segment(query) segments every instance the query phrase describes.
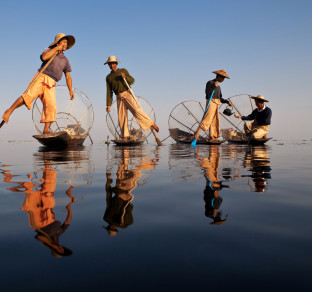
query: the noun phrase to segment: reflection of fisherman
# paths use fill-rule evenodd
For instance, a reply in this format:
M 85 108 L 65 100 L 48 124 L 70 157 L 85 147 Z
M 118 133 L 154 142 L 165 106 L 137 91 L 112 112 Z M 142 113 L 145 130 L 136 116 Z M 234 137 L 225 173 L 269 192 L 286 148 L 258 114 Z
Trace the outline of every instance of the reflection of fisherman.
M 10 188 L 11 191 L 16 192 L 22 192 L 26 193 L 24 203 L 21 209 L 28 213 L 30 226 L 37 232 L 36 239 L 40 241 L 50 249 L 54 257 L 58 257 L 71 255 L 72 251 L 58 243 L 60 235 L 64 233 L 68 229 L 72 216 L 71 206 L 75 201 L 75 197 L 71 195 L 72 186 L 67 190 L 66 194 L 70 197 L 71 201 L 66 207 L 68 214 L 63 224 L 59 221 L 55 220 L 55 215 L 53 211 L 55 204 L 54 193 L 56 186 L 56 171 L 45 162 L 45 166 L 42 181 L 41 190 L 33 190 L 33 188 L 37 186 L 30 182 L 21 182 L 18 186 Z
M 205 211 L 205 215 L 208 217 L 213 219 L 213 222 L 210 223 L 220 225 L 224 223 L 227 219 L 227 214 L 223 220 L 222 218 L 222 211 L 218 211 L 221 205 L 223 200 L 221 196 L 219 196 L 219 192 L 222 188 L 222 183 L 214 183 L 212 184 L 206 176 L 207 183 L 206 181 L 206 187 L 204 191 Z
M 244 128 L 246 135 L 256 139 L 266 138 L 269 130 L 269 126 L 271 123 L 271 119 L 272 113 L 271 109 L 266 106 L 265 106 L 264 102 L 268 102 L 262 95 L 258 95 L 257 97 L 253 96 L 250 98 L 254 99 L 257 107 L 251 114 L 247 116 L 235 115 L 235 117 L 240 118 L 245 121 L 245 120 L 249 121 L 253 120 L 253 122 L 252 123 L 248 122 L 245 123 Z
M 231 102 L 222 98 L 221 87 L 220 89 L 219 83 L 222 83 L 225 78 L 231 79 L 230 78 L 224 69 L 217 71 L 212 72 L 216 74 L 216 78 L 207 82 L 205 91 L 206 95 L 206 108 L 209 102 L 209 107 L 207 111 L 194 135 L 195 138 L 198 139 L 200 130 L 207 131 L 209 130 L 210 140 L 213 141 L 219 141 L 217 139 L 220 135 L 219 107 L 220 103 L 226 103 L 232 106 Z M 209 101 L 210 99 L 210 104 Z
M 150 170 L 154 169 L 156 164 L 157 164 L 158 158 L 141 158 L 141 152 L 137 153 L 135 149 L 128 150 L 130 149 L 123 148 L 121 154 L 122 156 L 118 165 L 116 183 L 114 187 L 111 186 L 113 181 L 111 178 L 111 173 L 107 171 L 106 175 L 107 179 L 106 184 L 106 208 L 103 219 L 109 225 L 105 228 L 112 237 L 118 234 L 118 228 L 125 228 L 133 223 L 133 218 L 132 213 L 133 207 L 132 203 L 133 197 L 131 193 L 138 185 L 138 181 L 142 175 L 142 170 Z M 134 169 L 129 169 L 130 162 L 130 158 L 140 157 L 140 163 L 136 164 Z
M 205 173 L 206 183 L 206 187 L 204 191 L 205 211 L 205 215 L 210 218 L 214 220 L 211 224 L 216 224 L 220 225 L 224 223 L 227 219 L 227 214 L 223 220 L 222 217 L 222 213 L 219 209 L 222 203 L 223 199 L 219 194 L 219 190 L 220 190 L 224 187 L 218 177 L 218 172 L 220 161 L 220 156 L 219 147 L 215 145 L 209 145 L 209 158 L 199 158 L 200 164 L 204 169 Z
M 130 136 L 128 126 L 128 116 L 127 111 L 130 110 L 133 115 L 142 129 L 145 131 L 153 127 L 158 133 L 159 129 L 158 126 L 154 123 L 142 109 L 138 103 L 129 91 L 128 88 L 122 78 L 126 79 L 127 83 L 132 84 L 134 83 L 134 79 L 129 73 L 126 69 L 118 69 L 117 65 L 119 61 L 115 56 L 110 56 L 105 64 L 107 63 L 111 70 L 111 73 L 107 75 L 106 79 L 107 89 L 107 112 L 110 112 L 110 107 L 112 103 L 112 97 L 113 91 L 117 98 L 118 119 L 121 131 L 122 137 L 124 140 L 128 140 Z
M 133 219 L 132 214 L 133 206 L 131 203 L 133 199 L 133 195 L 130 193 L 132 189 L 131 187 L 133 178 L 134 179 L 133 173 L 129 172 L 121 178 L 117 178 L 115 187 L 111 187 L 112 181 L 110 173 L 106 174 L 107 178 L 106 187 L 106 201 L 107 205 L 103 219 L 109 224 L 106 228 L 108 232 L 111 236 L 117 235 L 118 231 L 117 227 L 125 228 L 133 223 Z M 115 196 L 112 194 L 115 193 Z
M 272 178 L 270 172 L 271 170 L 269 157 L 266 146 L 257 146 L 252 148 L 250 153 L 246 153 L 245 160 L 245 167 L 250 167 L 251 169 L 251 175 L 248 175 L 248 177 L 251 177 L 254 183 L 255 187 L 255 192 L 262 193 L 264 192 L 267 186 L 267 180 Z

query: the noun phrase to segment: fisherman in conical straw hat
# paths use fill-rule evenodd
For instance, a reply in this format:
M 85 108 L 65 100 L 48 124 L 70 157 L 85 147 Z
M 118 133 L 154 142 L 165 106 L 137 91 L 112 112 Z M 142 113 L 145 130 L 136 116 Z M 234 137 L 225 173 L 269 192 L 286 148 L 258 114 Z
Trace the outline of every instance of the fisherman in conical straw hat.
M 206 95 L 206 108 L 209 102 L 209 106 L 207 111 L 194 135 L 194 138 L 198 139 L 200 130 L 207 131 L 209 130 L 210 141 L 214 142 L 219 142 L 218 138 L 220 135 L 219 107 L 220 103 L 226 103 L 233 107 L 231 102 L 222 98 L 221 88 L 218 84 L 223 82 L 225 78 L 230 79 L 230 78 L 224 69 L 220 70 L 211 72 L 217 75 L 214 79 L 207 82 L 205 91 Z
M 42 64 L 34 78 L 39 74 L 39 72 L 50 59 L 58 52 L 58 54 L 43 72 L 33 85 L 21 96 L 14 102 L 10 108 L 6 110 L 2 117 L 5 122 L 8 123 L 10 117 L 14 110 L 24 105 L 31 110 L 33 101 L 38 97 L 40 98 L 43 104 L 42 118 L 40 122 L 45 124 L 43 132 L 45 134 L 53 133 L 49 131 L 50 124 L 55 121 L 57 112 L 56 106 L 55 87 L 56 83 L 62 78 L 62 73 L 65 74 L 67 86 L 69 90 L 70 99 L 74 99 L 74 93 L 72 89 L 72 79 L 70 73 L 72 71 L 70 63 L 63 53 L 66 50 L 70 49 L 75 43 L 75 39 L 73 36 L 60 33 L 55 36 L 54 42 L 50 44 L 48 48 L 44 50 L 40 57 Z
M 251 98 L 255 100 L 255 103 L 257 107 L 251 114 L 247 116 L 235 115 L 236 118 L 240 118 L 245 121 L 253 121 L 252 123 L 250 122 L 246 122 L 244 126 L 244 128 L 246 135 L 250 136 L 250 139 L 254 139 L 253 138 L 257 139 L 266 138 L 269 130 L 269 125 L 271 124 L 272 110 L 263 103 L 268 102 L 262 95 L 257 95 L 259 96 L 251 96 Z
M 152 128 L 159 132 L 159 128 L 148 116 L 142 109 L 138 103 L 129 91 L 123 79 L 124 77 L 129 85 L 134 84 L 134 79 L 125 68 L 119 69 L 117 67 L 119 60 L 114 56 L 110 56 L 104 65 L 108 64 L 108 65 L 111 70 L 110 74 L 108 74 L 106 78 L 107 92 L 107 106 L 106 111 L 110 113 L 110 108 L 112 103 L 113 91 L 117 98 L 117 103 L 118 119 L 121 131 L 122 137 L 125 141 L 129 140 L 130 136 L 128 127 L 128 123 L 127 110 L 129 110 L 133 115 L 142 129 L 145 131 Z

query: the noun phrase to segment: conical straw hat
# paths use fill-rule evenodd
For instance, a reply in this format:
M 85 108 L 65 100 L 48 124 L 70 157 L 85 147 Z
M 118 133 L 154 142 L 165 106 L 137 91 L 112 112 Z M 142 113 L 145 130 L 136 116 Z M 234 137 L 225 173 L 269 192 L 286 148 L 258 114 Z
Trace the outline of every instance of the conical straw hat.
M 103 64 L 105 65 L 109 63 L 116 62 L 118 63 L 120 61 L 114 56 L 109 56 L 108 60 Z
M 221 69 L 221 70 L 211 72 L 216 74 L 219 75 L 220 75 L 226 78 L 230 79 L 230 78 L 226 72 L 225 69 Z
M 61 39 L 66 38 L 68 42 L 67 49 L 68 50 L 75 44 L 75 40 L 74 36 L 70 35 L 66 35 L 62 33 L 60 33 L 55 36 L 55 39 L 53 43 L 49 45 L 49 49 L 50 48 L 59 42 Z
M 251 96 L 252 99 L 257 100 L 264 102 L 270 102 L 268 100 L 264 99 L 265 98 L 261 95 L 257 95 L 259 96 Z

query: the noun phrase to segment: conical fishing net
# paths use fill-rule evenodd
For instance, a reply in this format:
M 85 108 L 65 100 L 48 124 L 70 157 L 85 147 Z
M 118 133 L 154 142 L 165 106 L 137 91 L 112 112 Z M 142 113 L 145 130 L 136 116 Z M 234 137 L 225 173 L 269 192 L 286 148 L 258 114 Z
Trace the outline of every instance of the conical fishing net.
M 74 93 L 75 97 L 74 100 L 70 100 L 69 92 L 67 86 L 63 85 L 55 86 L 56 100 L 57 112 L 56 121 L 51 124 L 50 130 L 53 132 L 58 132 L 66 130 L 73 135 L 87 135 L 92 127 L 93 126 L 94 116 L 93 107 L 90 100 L 83 92 L 76 88 L 73 88 Z M 43 133 L 44 123 L 40 123 L 41 118 L 42 114 L 42 110 L 43 106 L 41 100 L 37 98 L 33 106 L 32 115 L 33 121 L 37 131 L 41 134 Z
M 107 124 L 110 131 L 113 136 L 118 140 L 122 139 L 122 136 L 118 120 L 117 103 L 118 102 L 114 101 L 110 108 L 110 112 L 107 113 L 106 118 Z M 129 110 L 127 111 L 128 117 L 128 127 L 130 135 L 131 140 L 144 140 L 151 134 L 151 130 L 149 129 L 145 131 L 140 127 L 136 120 L 133 116 Z M 142 97 L 136 96 L 137 101 L 144 112 L 148 115 L 151 120 L 155 122 L 156 120 L 154 111 L 151 105 Z
M 248 139 L 244 132 L 244 126 L 245 122 L 240 119 L 233 116 L 238 114 L 242 116 L 247 116 L 256 108 L 255 103 L 251 96 L 246 94 L 242 94 L 240 95 L 236 95 L 229 98 L 229 99 L 233 104 L 233 109 L 226 104 L 221 104 L 219 108 L 220 118 L 220 122 L 221 134 L 223 138 L 229 141 L 244 141 Z M 230 109 L 231 113 L 230 115 L 226 115 L 224 111 L 226 108 Z
M 203 116 L 205 109 L 205 104 L 197 101 L 192 100 L 190 101 L 184 101 L 179 104 L 171 111 L 168 122 L 169 126 L 169 131 L 172 138 L 176 141 L 182 143 L 188 143 L 192 141 L 192 137 L 199 126 Z M 209 134 L 210 133 L 200 130 L 198 143 L 204 142 L 208 140 Z

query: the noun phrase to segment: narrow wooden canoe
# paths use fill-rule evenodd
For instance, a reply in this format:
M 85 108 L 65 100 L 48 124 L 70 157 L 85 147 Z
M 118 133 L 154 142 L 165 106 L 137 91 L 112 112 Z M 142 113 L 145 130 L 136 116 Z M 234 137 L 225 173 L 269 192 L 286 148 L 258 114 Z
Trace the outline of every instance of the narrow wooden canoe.
M 248 140 L 237 140 L 227 139 L 228 143 L 235 144 L 241 144 L 258 145 L 262 145 L 266 143 L 268 141 L 272 139 L 273 138 L 263 138 L 261 139 L 252 139 L 248 144 Z
M 114 142 L 116 145 L 121 146 L 135 146 L 140 145 L 144 143 L 145 139 L 141 139 L 129 140 L 125 141 L 121 139 L 115 139 L 110 141 Z
M 52 148 L 64 148 L 72 146 L 77 146 L 83 144 L 84 140 L 86 139 L 87 135 L 71 135 L 66 131 L 63 131 L 54 133 L 50 134 L 46 134 L 34 135 L 32 136 L 37 140 L 43 145 Z
M 193 134 L 183 131 L 177 128 L 173 129 L 169 129 L 170 134 L 173 139 L 178 143 L 185 144 L 191 144 L 193 139 Z M 219 145 L 227 141 L 224 140 L 222 141 L 211 141 L 208 139 L 201 136 L 200 136 L 196 143 L 196 144 L 215 145 Z

